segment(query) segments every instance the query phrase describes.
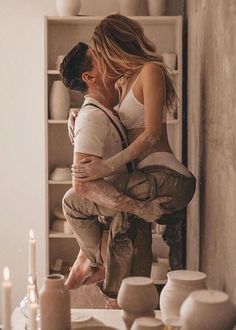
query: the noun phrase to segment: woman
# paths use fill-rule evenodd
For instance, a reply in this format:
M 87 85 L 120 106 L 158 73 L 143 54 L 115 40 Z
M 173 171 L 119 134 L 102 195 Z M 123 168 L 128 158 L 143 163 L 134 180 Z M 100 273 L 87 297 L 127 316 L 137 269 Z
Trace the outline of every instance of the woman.
M 117 86 L 120 96 L 118 111 L 120 119 L 127 131 L 129 142 L 129 146 L 121 152 L 107 160 L 101 160 L 88 157 L 73 167 L 73 175 L 83 182 L 106 177 L 114 173 L 122 166 L 131 161 L 135 161 L 136 168 L 143 172 L 154 176 L 158 187 L 158 196 L 171 196 L 172 200 L 168 203 L 168 207 L 175 210 L 180 210 L 185 208 L 192 198 L 195 190 L 195 179 L 189 171 L 174 156 L 168 141 L 166 121 L 166 113 L 174 108 L 177 97 L 166 67 L 162 62 L 160 57 L 155 53 L 156 49 L 150 40 L 145 36 L 142 28 L 137 22 L 122 15 L 115 14 L 108 16 L 99 23 L 95 29 L 91 42 L 91 49 L 98 62 L 101 73 L 105 76 L 117 79 Z

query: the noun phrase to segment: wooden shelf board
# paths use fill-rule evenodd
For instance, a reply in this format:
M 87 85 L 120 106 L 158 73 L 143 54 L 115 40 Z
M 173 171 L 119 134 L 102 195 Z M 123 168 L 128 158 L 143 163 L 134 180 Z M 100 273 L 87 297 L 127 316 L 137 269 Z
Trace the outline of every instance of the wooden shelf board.
M 67 124 L 68 122 L 68 120 L 59 120 L 49 119 L 48 122 L 48 124 Z
M 50 231 L 49 234 L 49 238 L 75 238 L 74 234 L 66 234 L 62 232 Z
M 54 180 L 50 180 L 47 182 L 51 185 L 64 185 L 62 184 L 67 185 L 71 184 L 72 186 L 72 181 L 71 180 L 65 181 L 58 181 Z
M 59 75 L 59 70 L 56 70 L 52 69 L 47 71 L 49 75 Z

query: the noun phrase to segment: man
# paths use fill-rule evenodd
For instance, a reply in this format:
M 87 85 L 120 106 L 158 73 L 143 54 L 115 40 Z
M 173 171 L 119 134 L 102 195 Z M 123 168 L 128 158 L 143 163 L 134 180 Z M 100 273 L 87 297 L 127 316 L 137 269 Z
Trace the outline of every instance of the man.
M 70 289 L 75 288 L 82 284 L 95 282 L 104 279 L 103 261 L 101 255 L 101 239 L 103 224 L 98 221 L 98 216 L 103 216 L 113 218 L 109 235 L 107 269 L 106 278 L 102 289 L 109 297 L 115 297 L 122 279 L 129 275 L 149 276 L 152 261 L 151 248 L 151 237 L 150 222 L 151 222 L 170 212 L 161 208 L 160 203 L 167 203 L 171 198 L 163 197 L 150 201 L 145 200 L 154 198 L 152 191 L 155 184 L 151 178 L 138 172 L 128 173 L 128 169 L 124 167 L 116 175 L 106 179 L 114 185 L 109 186 L 105 180 L 100 180 L 82 183 L 73 176 L 73 188 L 66 193 L 63 200 L 63 208 L 66 218 L 69 222 L 79 244 L 81 251 L 73 266 L 66 284 Z M 97 157 L 108 158 L 122 150 L 122 144 L 127 143 L 124 129 L 112 108 L 117 104 L 115 85 L 115 81 L 107 79 L 104 86 L 96 61 L 87 45 L 79 43 L 65 57 L 60 69 L 63 82 L 69 88 L 81 91 L 85 96 L 85 101 L 76 119 L 74 145 L 74 164 L 86 157 L 92 155 Z M 139 220 L 136 219 L 129 214 L 135 214 Z

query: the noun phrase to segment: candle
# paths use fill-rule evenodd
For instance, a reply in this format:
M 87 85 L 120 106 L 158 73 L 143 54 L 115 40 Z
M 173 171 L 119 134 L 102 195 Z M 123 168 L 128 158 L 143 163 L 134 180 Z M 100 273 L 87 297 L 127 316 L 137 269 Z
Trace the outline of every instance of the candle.
M 36 302 L 36 298 L 34 289 L 32 289 L 30 290 L 29 299 L 30 297 L 29 306 L 29 310 L 28 314 L 29 316 L 29 320 L 30 330 L 37 330 L 37 312 L 38 306 Z
M 29 247 L 29 274 L 33 276 L 36 276 L 36 241 L 34 237 L 33 230 L 30 230 Z
M 10 277 L 9 268 L 7 267 L 4 268 L 3 277 L 4 279 L 2 285 L 3 298 L 2 311 L 3 326 L 3 330 L 10 330 L 11 328 L 11 298 L 12 284 L 10 281 Z

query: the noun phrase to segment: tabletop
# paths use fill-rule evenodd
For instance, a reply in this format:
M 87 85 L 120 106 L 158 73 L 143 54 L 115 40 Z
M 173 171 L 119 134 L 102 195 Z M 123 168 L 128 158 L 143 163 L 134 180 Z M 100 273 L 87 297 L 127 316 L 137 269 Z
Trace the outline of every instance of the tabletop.
M 72 325 L 72 329 L 78 329 L 83 326 L 96 325 L 104 325 L 114 327 L 120 330 L 125 330 L 125 326 L 122 320 L 121 315 L 121 310 L 103 309 L 72 309 L 71 312 Z M 12 315 L 12 330 L 25 330 L 25 319 L 21 312 L 18 306 L 14 311 Z M 161 318 L 160 311 L 155 311 L 156 317 Z

